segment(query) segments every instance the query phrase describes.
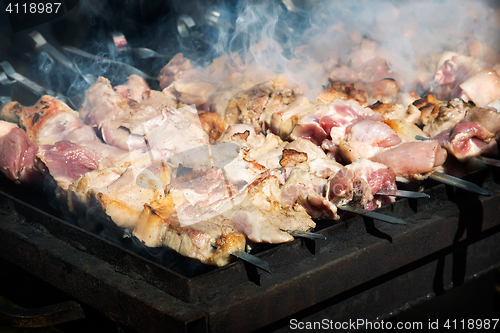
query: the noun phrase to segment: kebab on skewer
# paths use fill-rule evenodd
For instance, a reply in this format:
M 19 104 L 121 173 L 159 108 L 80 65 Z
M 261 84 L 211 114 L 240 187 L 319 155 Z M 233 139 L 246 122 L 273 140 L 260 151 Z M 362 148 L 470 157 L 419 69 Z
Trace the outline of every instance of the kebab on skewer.
M 340 126 L 334 124 L 332 120 L 332 116 L 338 116 L 339 112 L 332 114 L 330 111 L 336 107 L 328 105 L 327 104 L 326 111 L 324 107 L 325 104 L 323 100 L 323 105 L 319 105 L 318 103 L 312 103 L 299 94 L 294 92 L 293 89 L 286 88 L 282 81 L 277 80 L 273 81 L 268 81 L 268 83 L 258 85 L 250 89 L 251 91 L 255 91 L 257 98 L 247 98 L 249 92 L 245 91 L 239 97 L 235 97 L 235 99 L 229 99 L 227 102 L 227 106 L 225 109 L 220 107 L 216 107 L 213 101 L 216 99 L 212 99 L 211 105 L 209 101 L 212 97 L 211 95 L 213 91 L 216 91 L 217 89 L 212 90 L 209 86 L 208 88 L 209 83 L 205 82 L 198 82 L 195 75 L 190 76 L 185 74 L 183 69 L 177 71 L 169 69 L 170 73 L 174 73 L 172 80 L 168 84 L 166 88 L 166 93 L 177 95 L 180 103 L 187 102 L 194 102 L 198 107 L 202 106 L 206 110 L 214 110 L 218 112 L 222 112 L 221 109 L 224 110 L 224 116 L 225 120 L 231 124 L 238 122 L 245 122 L 250 124 L 256 132 L 256 136 L 260 132 L 267 133 L 269 130 L 279 135 L 279 137 L 273 135 L 268 133 L 261 142 L 262 146 L 257 149 L 245 151 L 246 147 L 242 150 L 240 145 L 240 151 L 243 151 L 242 158 L 241 160 L 250 164 L 254 168 L 260 169 L 258 175 L 266 174 L 266 176 L 258 178 L 266 181 L 256 182 L 254 186 L 246 186 L 250 190 L 254 188 L 260 189 L 263 185 L 263 184 L 267 184 L 264 188 L 275 189 L 264 196 L 268 202 L 270 194 L 272 198 L 273 197 L 278 198 L 278 194 L 281 185 L 283 189 L 289 189 L 294 187 L 292 185 L 301 183 L 301 181 L 296 181 L 305 175 L 308 176 L 310 180 L 309 184 L 314 184 L 314 181 L 318 180 L 318 185 L 315 189 L 313 185 L 308 191 L 310 191 L 308 195 L 301 195 L 297 196 L 297 201 L 301 200 L 305 208 L 308 204 L 312 205 L 321 201 L 319 205 L 329 202 L 332 207 L 332 201 L 339 203 L 347 201 L 348 202 L 354 201 L 362 205 L 366 205 L 369 201 L 366 195 L 368 192 L 369 186 L 363 185 L 369 182 L 365 179 L 364 183 L 358 180 L 363 178 L 361 177 L 356 177 L 354 172 L 348 169 L 358 170 L 358 174 L 360 169 L 368 169 L 367 165 L 374 166 L 374 161 L 369 162 L 366 158 L 374 149 L 368 149 L 368 155 L 365 154 L 357 156 L 352 156 L 346 153 L 349 151 L 349 146 L 353 144 L 358 144 L 363 141 L 357 136 L 352 135 L 351 130 L 355 127 L 360 127 L 364 125 L 380 127 L 384 128 L 383 124 L 387 124 L 381 122 L 381 119 L 373 119 L 374 114 L 365 108 L 364 108 L 358 103 L 353 103 L 349 100 L 343 104 L 343 110 L 340 106 L 341 111 L 344 111 L 344 114 L 340 114 L 340 117 L 337 117 L 337 119 L 333 118 L 338 124 L 340 120 Z M 319 129 L 314 123 L 314 117 L 318 117 L 318 113 L 322 116 L 321 119 L 325 118 L 323 122 L 319 121 L 319 127 L 323 130 L 323 134 L 319 131 L 320 135 L 309 135 L 308 139 L 314 139 L 310 141 L 318 140 L 317 144 L 318 146 L 318 142 L 321 146 L 328 146 L 328 142 L 325 143 L 325 140 L 332 138 L 332 128 L 335 128 L 336 132 L 335 138 L 340 139 L 339 146 L 338 144 L 339 149 L 336 148 L 337 145 L 329 145 L 334 147 L 330 151 L 329 149 L 330 156 L 335 157 L 339 150 L 341 156 L 348 161 L 352 160 L 355 162 L 346 166 L 341 166 L 340 169 L 335 171 L 332 162 L 329 162 L 328 168 L 319 169 L 319 171 L 314 169 L 311 172 L 311 165 L 314 165 L 315 160 L 320 165 L 325 161 L 325 157 L 321 156 L 320 157 L 312 158 L 313 154 L 310 148 L 306 148 L 305 151 L 300 151 L 299 147 L 297 147 L 301 145 L 296 144 L 294 148 L 290 146 L 286 149 L 287 144 L 282 141 L 278 138 L 280 137 L 285 138 L 290 137 L 294 130 L 296 128 L 300 129 L 299 125 L 313 125 L 305 128 L 309 129 L 311 128 L 315 129 Z M 133 139 L 138 139 L 138 140 L 131 142 L 137 144 L 137 146 L 132 146 L 134 151 L 141 147 L 141 139 L 145 143 L 150 144 L 144 140 L 144 133 L 140 132 L 134 132 L 135 128 L 134 127 L 136 119 L 131 119 L 134 120 L 129 122 L 130 118 L 127 116 L 116 121 L 114 118 L 107 117 L 105 111 L 104 113 L 96 112 L 96 110 L 99 111 L 99 107 L 92 105 L 88 110 L 88 112 L 84 111 L 82 113 L 88 125 L 93 126 L 101 135 L 108 145 L 117 145 L 118 149 L 126 147 L 130 149 L 127 141 L 127 146 L 124 145 L 126 134 L 130 134 L 134 135 Z M 350 184 L 356 183 L 357 191 L 353 191 L 354 188 L 349 188 L 349 184 L 345 193 L 352 194 L 352 197 L 347 199 L 343 197 L 338 200 L 330 195 L 330 191 L 327 191 L 326 200 L 324 195 L 323 197 L 324 190 L 327 186 L 322 186 L 326 178 L 326 183 L 331 185 L 333 179 L 337 179 L 332 183 L 335 185 L 341 183 L 341 179 L 349 179 L 349 177 L 358 179 Z M 391 136 L 394 140 L 389 139 L 387 140 L 382 140 L 387 147 L 377 147 L 380 148 L 385 148 L 381 150 L 384 150 L 373 156 L 381 154 L 390 150 L 389 148 L 393 146 L 397 147 L 404 147 L 399 149 L 407 148 L 403 146 L 405 142 L 401 143 L 401 138 L 396 135 L 396 138 L 392 133 L 385 137 L 391 138 Z M 139 103 L 144 101 L 141 101 L 141 96 L 148 89 L 143 87 L 142 94 L 141 93 L 140 83 L 139 85 L 131 85 L 133 87 L 139 86 L 138 94 L 128 88 L 126 89 L 118 89 L 118 91 L 122 97 L 129 97 L 133 96 L 139 100 Z M 225 126 L 211 126 L 218 123 L 224 124 L 224 122 L 212 116 L 213 117 L 206 117 L 212 124 L 207 127 L 210 128 L 217 128 L 217 130 L 211 132 L 212 134 L 210 138 L 213 141 L 217 141 L 219 134 L 223 132 L 220 128 Z M 391 91 L 391 89 L 381 89 L 381 87 L 391 87 L 391 80 L 384 82 L 378 86 L 376 85 L 365 86 L 366 90 L 371 92 L 371 94 L 378 93 L 380 96 L 380 91 Z M 168 193 L 165 197 L 157 199 L 153 199 L 150 203 L 152 205 L 159 204 L 159 206 L 154 206 L 159 209 L 161 207 L 169 207 L 169 200 L 171 201 L 175 199 L 170 196 L 170 198 Z M 171 222 L 176 219 L 168 218 L 171 214 L 171 208 L 169 211 L 168 208 L 166 212 L 165 209 L 162 214 L 158 215 L 160 217 L 161 223 L 165 223 L 166 219 L 170 223 L 162 224 L 163 225 L 171 225 Z M 434 155 L 434 159 L 431 159 L 430 168 L 435 168 L 433 167 L 440 164 L 435 162 L 440 160 L 435 158 L 440 151 L 436 145 L 432 142 L 435 151 Z M 144 214 L 141 214 L 141 219 L 149 222 L 151 214 L 144 213 L 147 218 L 144 218 Z M 220 228 L 221 223 L 226 226 L 229 222 L 222 220 L 227 222 L 221 222 L 219 218 L 219 221 L 212 221 Z M 282 172 L 275 173 L 277 174 L 272 174 L 273 172 L 269 174 L 267 170 L 275 170 L 280 167 Z M 280 197 L 279 200 L 275 200 L 272 206 L 276 206 L 279 202 L 282 211 L 283 207 L 283 203 L 280 203 L 281 199 Z M 241 132 L 233 133 L 236 137 L 245 136 L 245 131 Z M 304 119 L 306 115 L 313 116 L 313 121 L 308 122 Z M 181 229 L 176 229 L 174 222 L 172 230 L 168 226 L 166 230 L 167 234 L 169 229 L 173 232 L 178 232 L 174 230 L 181 230 Z M 202 89 L 193 89 L 193 85 L 191 84 L 194 77 L 194 88 L 196 88 L 196 84 L 201 85 Z M 416 142 L 411 145 L 417 145 L 420 147 L 427 147 L 422 143 L 418 143 Z M 167 183 L 171 183 L 168 177 L 163 182 L 159 181 L 163 185 Z M 364 142 L 369 144 L 368 145 L 374 147 L 371 143 L 372 139 L 370 138 Z M 308 160 L 306 159 L 308 155 L 311 155 L 310 166 L 306 163 Z M 291 179 L 295 179 L 294 182 L 290 182 L 287 187 L 286 181 Z M 339 100 L 332 100 L 331 102 L 340 105 Z M 239 211 L 248 212 L 250 207 L 245 207 L 245 209 Z M 182 229 L 186 235 L 190 234 L 187 229 Z M 226 261 L 220 261 L 218 259 L 213 261 L 219 264 Z M 228 211 L 233 212 L 238 211 L 238 209 L 231 208 L 234 210 L 229 209 Z M 303 199 L 309 197 L 309 195 L 312 200 L 306 201 Z M 388 170 L 387 165 L 380 168 L 386 170 Z M 418 174 L 415 172 L 409 172 L 412 176 Z M 356 110 L 362 110 L 363 114 L 359 114 Z M 171 76 L 167 70 L 163 71 L 168 74 L 167 77 Z M 301 137 L 297 135 L 294 142 L 298 142 L 297 138 Z M 341 144 L 342 144 L 344 152 L 342 154 L 342 149 L 340 149 Z M 100 96 L 101 91 L 98 90 L 97 96 Z M 300 174 L 297 170 L 303 171 L 302 175 L 298 175 Z M 193 230 L 198 230 L 195 228 L 190 229 L 192 235 Z M 122 171 L 111 171 L 118 174 Z M 210 207 L 210 203 L 208 206 L 202 206 L 202 208 Z M 161 154 L 165 152 L 159 151 L 156 153 Z M 192 97 L 192 93 L 199 94 Z M 354 193 L 356 193 L 358 197 L 354 198 Z M 259 195 L 255 195 L 255 199 L 258 199 Z M 172 194 L 175 198 L 175 189 Z M 263 107 L 255 107 L 255 105 L 260 105 Z M 262 197 L 259 189 L 257 192 Z M 227 97 L 231 93 L 227 93 L 225 96 Z M 225 100 L 223 97 L 222 102 L 223 105 Z M 122 114 L 118 109 L 118 115 Z M 426 149 L 426 151 L 432 151 L 432 149 Z M 182 181 L 179 188 L 182 189 Z M 237 75 L 242 76 L 240 71 Z M 353 122 L 354 119 L 358 120 L 358 122 Z M 279 166 L 277 165 L 277 161 L 280 161 Z M 290 203 L 294 200 L 293 199 L 289 199 Z M 391 99 L 387 99 L 384 101 L 391 101 Z M 182 202 L 186 203 L 186 200 L 181 200 Z M 112 193 L 117 191 L 111 190 L 111 194 Z M 108 88 L 108 93 L 112 92 Z M 152 173 L 156 178 L 156 173 Z M 313 174 L 315 178 L 310 178 Z M 250 234 L 252 233 L 247 233 L 247 238 Z M 257 161 L 260 159 L 262 164 Z M 279 193 L 282 197 L 283 192 Z M 112 95 L 111 97 L 115 98 L 116 96 Z M 145 180 L 151 180 L 149 177 Z M 215 237 L 209 239 L 218 239 Z M 283 183 L 285 184 L 280 184 L 280 180 Z M 190 225 L 194 225 L 197 223 L 189 224 Z M 303 119 L 302 123 L 298 123 Z M 400 139 L 398 143 L 397 137 Z M 94 169 L 98 170 L 98 166 Z M 27 123 L 24 120 L 25 126 Z M 61 136 L 64 137 L 64 132 Z M 331 212 L 334 209 L 330 208 Z M 181 68 L 183 64 L 181 61 Z M 322 199 L 320 200 L 313 200 L 315 199 Z M 251 132 L 247 135 L 250 136 Z M 110 178 L 113 179 L 114 175 Z M 153 212 L 154 209 L 149 211 Z M 193 68 L 187 68 L 191 70 Z M 392 83 L 392 89 L 394 86 Z M 213 95 L 217 95 L 214 92 Z M 312 108 L 315 111 L 311 111 Z M 322 115 L 321 112 L 325 112 Z M 145 116 L 142 113 L 141 116 Z M 305 133 L 309 133 L 306 130 Z M 428 146 L 430 144 L 424 144 Z M 262 185 L 260 188 L 258 185 Z M 233 215 L 233 219 L 236 219 Z M 249 221 L 247 219 L 243 221 Z M 101 79 L 101 84 L 103 83 Z M 342 161 L 345 163 L 347 161 Z M 164 164 L 162 163 L 162 168 Z M 159 169 L 164 170 L 164 168 Z M 241 248 L 237 246 L 236 248 Z M 166 157 L 161 155 L 159 156 Z M 246 171 L 248 168 L 245 168 Z M 366 175 L 365 178 L 368 178 Z M 96 177 L 97 180 L 99 177 Z M 177 192 L 181 193 L 182 191 Z M 352 112 L 354 109 L 354 113 Z M 125 112 L 123 114 L 127 114 Z M 111 135 L 108 133 L 112 133 Z M 262 166 L 262 168 L 258 166 Z M 122 175 L 126 173 L 124 172 Z M 333 194 L 337 194 L 336 192 Z M 223 236 L 219 236 L 219 238 Z M 226 181 L 223 182 L 227 183 Z M 172 247 L 176 248 L 175 246 Z

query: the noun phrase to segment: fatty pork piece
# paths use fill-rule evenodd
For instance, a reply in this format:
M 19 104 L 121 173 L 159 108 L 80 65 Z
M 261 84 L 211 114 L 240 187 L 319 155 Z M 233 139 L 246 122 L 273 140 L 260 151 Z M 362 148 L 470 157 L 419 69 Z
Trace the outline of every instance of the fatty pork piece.
M 4 121 L 0 121 L 0 168 L 3 174 L 10 180 L 17 184 L 39 184 L 43 178 L 40 172 L 36 167 L 34 163 L 34 156 L 38 153 L 38 148 L 28 137 L 25 131 L 21 129 L 15 124 Z
M 97 206 L 119 226 L 133 230 L 145 204 L 160 200 L 165 197 L 165 189 L 171 178 L 172 168 L 166 163 L 157 162 L 145 169 L 137 168 L 132 166 L 128 168 L 110 168 L 92 171 L 85 174 L 69 186 L 68 204 L 69 210 L 78 215 L 87 208 Z
M 308 231 L 316 226 L 314 222 L 303 207 L 297 204 L 289 205 L 281 201 L 280 182 L 276 176 L 262 174 L 264 175 L 248 186 L 245 191 L 240 194 L 243 198 L 239 204 L 221 214 L 232 221 L 238 231 L 242 233 L 252 242 L 281 243 L 293 240 L 293 237 L 287 232 L 296 231 Z
M 109 144 L 125 150 L 132 149 L 143 149 L 143 141 L 141 137 L 136 138 L 130 135 L 133 129 L 139 126 L 143 122 L 161 115 L 165 109 L 175 107 L 177 103 L 168 94 L 152 90 L 145 90 L 142 86 L 139 91 L 131 90 L 130 94 L 135 95 L 142 91 L 142 97 L 139 101 L 126 97 L 115 91 L 108 80 L 100 76 L 98 81 L 86 91 L 84 102 L 80 111 L 80 116 L 84 122 L 97 130 L 101 135 L 104 141 Z M 136 80 L 132 75 L 127 85 L 132 85 Z M 118 91 L 125 89 L 119 87 Z
M 152 247 L 166 246 L 184 256 L 197 259 L 206 264 L 218 266 L 224 266 L 231 262 L 230 254 L 237 251 L 245 251 L 245 236 L 236 230 L 231 220 L 219 215 L 200 222 L 188 225 L 182 225 L 177 216 L 177 212 L 174 201 L 171 195 L 167 195 L 163 200 L 144 205 L 144 209 L 141 213 L 133 233 L 144 245 Z
M 432 92 L 438 99 L 445 100 L 452 98 L 462 97 L 462 90 L 460 86 L 466 80 L 485 68 L 485 65 L 476 59 L 453 52 L 445 52 L 440 54 L 437 63 L 437 69 L 434 76 L 434 80 L 432 84 Z
M 272 114 L 282 109 L 293 101 L 296 97 L 294 92 L 290 89 L 285 87 L 285 83 L 277 81 L 268 81 L 257 85 L 247 90 L 241 92 L 234 96 L 228 103 L 224 118 L 229 125 L 237 123 L 251 124 L 254 128 L 256 132 L 265 132 L 270 124 Z
M 362 178 L 368 185 L 371 195 L 373 195 L 373 199 L 364 204 L 364 209 L 371 210 L 378 208 L 391 203 L 395 200 L 393 197 L 387 196 L 376 195 L 377 192 L 383 189 L 387 190 L 390 189 L 394 190 L 397 189 L 395 173 L 387 166 L 383 164 L 374 162 L 367 159 L 362 158 L 346 166 L 347 169 L 353 172 L 357 176 Z
M 437 140 L 430 140 L 428 141 L 422 141 L 404 142 L 389 149 L 381 152 L 369 159 L 375 162 L 381 163 L 392 169 L 396 175 L 398 181 L 406 182 L 410 179 L 425 179 L 426 175 L 434 170 L 445 162 L 447 155 L 446 150 L 441 146 Z
M 216 113 L 223 117 L 229 100 L 234 95 L 240 91 L 247 89 L 255 84 L 254 79 L 251 75 L 244 75 L 245 68 L 239 55 L 235 53 L 215 58 L 211 64 L 205 68 L 197 68 L 192 65 L 189 59 L 185 59 L 183 54 L 179 53 L 173 57 L 169 63 L 162 69 L 159 79 L 161 88 L 165 90 L 170 90 L 177 96 L 180 102 L 186 104 L 193 104 L 202 109 Z
M 491 103 L 500 99 L 500 77 L 497 72 L 492 68 L 488 68 L 481 71 L 460 84 L 460 88 L 462 89 L 466 96 L 465 100 L 471 100 L 477 107 L 487 107 Z
M 346 128 L 345 135 L 339 145 L 341 153 L 345 161 L 353 162 L 360 158 L 369 158 L 402 142 L 401 138 L 396 133 L 392 128 L 380 120 L 378 117 L 367 117 L 353 123 Z
M 345 134 L 345 128 L 354 120 L 371 116 L 375 113 L 368 108 L 362 106 L 357 102 L 353 100 L 348 100 L 336 99 L 325 106 L 321 103 L 314 108 L 310 108 L 308 112 L 299 119 L 289 137 L 292 141 L 300 138 L 307 139 L 319 146 L 326 140 L 330 140 L 334 145 L 338 145 Z
M 495 135 L 476 122 L 460 122 L 451 129 L 449 129 L 434 138 L 434 139 L 439 141 L 442 146 L 452 155 L 462 162 L 474 157 L 484 154 L 487 155 L 497 155 L 498 151 L 497 142 L 494 137 Z
M 477 122 L 488 131 L 494 134 L 495 139 L 499 140 L 500 136 L 500 113 L 491 108 L 472 107 L 468 109 L 464 119 L 465 122 Z
M 185 59 L 182 53 L 177 53 L 161 71 L 159 79 L 161 88 L 165 89 L 169 87 L 173 88 L 176 93 L 179 97 L 179 101 L 186 104 L 193 104 L 197 106 L 201 105 L 207 102 L 209 98 L 216 90 L 216 85 L 205 77 L 206 76 L 202 69 L 194 68 L 189 59 Z
M 97 156 L 100 168 L 112 166 L 127 166 L 131 164 L 144 166 L 148 161 L 149 157 L 139 152 L 129 152 L 104 143 L 97 138 L 93 129 L 89 126 L 84 124 L 78 116 L 78 113 L 72 110 L 63 102 L 51 96 L 46 95 L 41 98 L 33 107 L 25 107 L 16 102 L 10 103 L 2 109 L 2 116 L 13 121 L 19 122 L 33 142 L 40 146 L 44 145 L 53 146 L 62 141 L 72 142 L 73 144 L 91 149 Z
M 36 104 L 30 107 L 23 106 L 17 102 L 12 102 L 6 105 L 2 110 L 1 118 L 18 124 L 25 129 L 28 136 L 36 145 L 54 145 L 56 142 L 64 140 L 76 143 L 87 141 L 94 141 L 98 140 L 94 132 L 90 126 L 86 126 L 79 117 L 78 113 L 70 108 L 63 102 L 52 96 L 45 95 L 40 98 Z
M 209 144 L 209 138 L 206 132 L 202 128 L 196 109 L 186 106 L 179 109 L 163 110 L 160 116 L 156 117 L 145 122 L 131 131 L 131 136 L 141 137 L 142 139 L 144 150 L 150 154 L 153 160 L 164 160 L 168 161 L 176 166 L 182 164 L 184 167 L 191 168 L 206 166 L 209 159 L 201 158 L 197 154 L 203 151 L 207 151 L 206 149 Z

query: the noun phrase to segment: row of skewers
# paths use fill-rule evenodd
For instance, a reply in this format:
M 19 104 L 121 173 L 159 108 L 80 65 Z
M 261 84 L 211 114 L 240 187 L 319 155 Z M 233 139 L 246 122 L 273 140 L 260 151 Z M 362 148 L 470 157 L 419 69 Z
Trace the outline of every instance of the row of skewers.
M 0 65 L 4 71 L 3 76 L 4 80 L 2 81 L 11 84 L 15 82 L 23 85 L 28 88 L 33 90 L 42 95 L 47 95 L 48 92 L 51 96 L 58 95 L 53 93 L 53 92 L 42 87 L 21 76 L 20 74 L 16 73 L 13 69 L 9 64 L 4 62 Z M 466 190 L 484 195 L 490 195 L 485 190 L 472 183 L 470 183 L 460 179 L 452 177 L 440 172 L 432 171 L 428 176 L 434 179 L 451 185 L 460 187 Z M 404 221 L 388 216 L 374 212 L 368 211 L 359 206 L 346 204 L 339 204 L 337 208 L 350 212 L 352 212 L 392 223 L 404 224 Z M 377 192 L 372 194 L 382 196 L 391 196 L 416 197 L 421 197 L 426 195 L 418 192 L 412 192 L 397 190 L 394 188 L 384 188 Z M 242 249 L 238 249 L 240 250 L 230 252 L 230 255 L 235 255 L 243 259 L 248 260 L 252 262 L 256 265 L 267 270 L 269 270 L 265 263 L 258 260 L 258 258 L 250 256 Z M 293 236 L 313 238 L 320 237 L 322 236 L 315 234 L 311 233 L 306 230 L 289 230 Z M 32 120 L 29 116 L 25 117 L 23 125 L 22 115 L 21 118 L 19 115 L 25 114 L 26 115 L 31 115 L 35 114 L 33 108 L 27 113 L 22 111 L 16 110 L 19 112 L 12 112 L 15 114 L 21 119 L 21 125 L 26 128 L 26 123 L 27 119 Z M 100 123 L 94 126 L 99 129 L 101 135 L 104 139 L 105 142 L 109 143 L 111 139 L 106 140 L 106 136 Z M 246 128 L 242 131 L 238 132 L 234 132 L 233 136 L 237 134 L 240 135 L 244 134 L 248 132 L 247 136 L 253 134 L 251 128 Z M 413 136 L 415 140 L 410 140 L 408 141 L 423 140 L 428 140 L 428 138 L 417 134 Z M 84 118 L 85 122 L 88 122 L 89 117 L 89 113 L 96 109 L 94 105 L 86 116 L 87 118 L 80 113 L 80 117 Z M 46 45 L 46 42 L 41 41 L 40 35 L 34 34 L 35 38 L 39 41 L 40 45 Z M 44 103 L 56 105 L 58 103 L 56 102 L 45 99 Z M 50 53 L 55 53 L 50 47 L 45 47 L 45 52 Z M 240 151 L 243 151 L 249 148 L 244 144 L 239 147 Z M 97 79 L 92 85 L 99 84 L 107 85 L 106 83 L 100 82 Z M 148 148 L 151 148 L 153 141 L 147 140 L 144 142 L 150 145 Z M 72 67 L 71 63 L 66 60 L 63 60 L 67 66 Z M 94 79 L 87 75 L 87 79 L 91 81 L 89 83 L 93 82 Z M 496 165 L 496 161 L 484 160 L 489 162 Z M 295 126 L 300 122 L 300 118 L 295 120 L 296 122 Z M 61 58 L 61 56 L 56 54 L 54 57 L 57 58 Z M 140 72 L 134 71 L 133 75 L 134 74 L 141 74 Z M 281 140 L 276 139 L 279 146 Z M 179 171 L 177 171 L 177 177 L 180 178 Z M 9 114 L 4 111 L 3 116 L 5 119 L 5 114 Z M 14 110 L 14 109 L 11 104 L 10 110 Z M 301 137 L 296 137 L 297 142 Z M 58 106 L 58 108 L 64 108 L 64 106 Z M 246 122 L 252 124 L 252 120 Z M 284 157 L 284 149 L 281 153 Z M 151 149 L 147 150 L 149 154 L 151 151 Z M 314 112 L 308 115 L 314 115 Z M 349 126 L 343 126 L 344 129 Z M 118 92 L 120 89 L 115 88 Z M 164 181 L 168 184 L 168 180 Z M 125 93 L 130 95 L 130 92 Z M 224 117 L 227 120 L 226 114 Z M 297 152 L 298 150 L 291 149 Z M 145 91 L 149 89 L 146 87 Z M 87 98 L 89 93 L 87 91 Z M 146 76 L 145 78 L 151 79 Z M 273 139 L 272 136 L 269 140 Z M 25 111 L 28 108 L 24 108 Z M 187 169 L 193 169 L 192 167 Z M 170 179 L 170 176 L 166 177 Z M 5 80 L 6 77 L 8 81 Z M 27 130 L 29 134 L 29 130 L 27 129 Z M 284 134 L 280 132 L 279 134 Z M 52 142 L 53 144 L 57 142 Z M 391 147 L 388 146 L 384 148 Z M 41 101 L 44 101 L 42 98 Z M 217 249 L 217 246 L 214 248 Z M 130 132 L 127 134 L 131 134 Z

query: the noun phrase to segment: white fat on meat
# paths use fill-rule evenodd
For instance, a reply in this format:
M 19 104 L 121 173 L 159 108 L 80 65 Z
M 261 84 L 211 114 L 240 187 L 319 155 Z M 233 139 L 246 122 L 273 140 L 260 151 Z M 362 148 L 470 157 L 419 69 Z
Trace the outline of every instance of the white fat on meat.
M 304 115 L 310 112 L 310 108 L 318 107 L 318 105 L 314 105 L 304 96 L 298 96 L 295 100 L 288 105 L 282 109 L 271 114 L 270 119 L 266 119 L 266 123 L 268 126 L 271 132 L 279 136 L 283 139 L 285 139 L 289 136 L 296 124 L 298 120 Z
M 101 188 L 105 187 L 115 181 L 126 171 L 126 167 L 118 167 L 114 168 L 110 167 L 111 168 L 104 168 L 91 171 L 86 173 L 68 187 L 68 209 L 73 213 L 78 214 L 85 211 L 96 203 L 95 190 Z
M 205 164 L 206 160 L 197 155 L 200 151 L 205 151 L 209 143 L 208 135 L 203 130 L 196 109 L 187 106 L 179 109 L 162 112 L 162 115 L 149 120 L 132 130 L 129 140 L 135 140 L 135 137 L 143 137 L 143 143 L 153 160 L 165 160 L 175 165 L 181 164 L 185 167 L 190 168 L 199 167 Z
M 287 145 L 287 142 L 282 141 L 279 137 L 273 134 L 269 133 L 266 137 L 264 141 L 261 146 L 250 150 L 246 153 L 244 158 L 248 161 L 254 161 L 262 165 L 267 168 L 280 168 L 280 162 L 283 152 L 284 147 Z
M 350 125 L 346 129 L 346 135 L 341 141 L 339 145 L 342 155 L 346 161 L 353 162 L 360 158 L 369 158 L 402 142 L 402 141 L 391 127 L 378 119 L 368 118 L 364 118 Z
M 346 168 L 353 172 L 367 183 L 370 191 L 373 196 L 373 199 L 365 204 L 364 208 L 368 210 L 372 210 L 394 202 L 394 197 L 377 195 L 375 194 L 382 189 L 390 189 L 394 190 L 397 189 L 396 181 L 396 177 L 393 171 L 387 166 L 383 164 L 374 162 L 363 158 L 356 161 L 346 166 Z
M 496 100 L 500 99 L 500 77 L 496 71 L 492 68 L 488 68 L 481 71 L 463 82 L 460 86 L 467 95 L 469 99 L 473 101 L 476 106 L 481 107 L 485 107 Z
M 327 156 L 323 150 L 319 147 L 308 140 L 304 139 L 298 139 L 287 144 L 285 149 L 290 149 L 305 153 L 307 154 L 307 164 L 309 167 L 309 172 L 315 176 L 321 178 L 328 178 L 336 173 L 343 166 Z
M 85 99 L 80 110 L 80 116 L 84 122 L 100 131 L 105 142 L 123 149 L 143 149 L 141 138 L 139 137 L 134 141 L 129 143 L 129 136 L 133 129 L 145 121 L 161 115 L 165 109 L 170 109 L 176 106 L 176 102 L 169 93 L 154 91 L 149 89 L 143 79 L 131 76 L 125 86 L 117 86 L 117 91 L 115 91 L 108 80 L 102 77 L 98 78 L 97 82 L 86 91 Z

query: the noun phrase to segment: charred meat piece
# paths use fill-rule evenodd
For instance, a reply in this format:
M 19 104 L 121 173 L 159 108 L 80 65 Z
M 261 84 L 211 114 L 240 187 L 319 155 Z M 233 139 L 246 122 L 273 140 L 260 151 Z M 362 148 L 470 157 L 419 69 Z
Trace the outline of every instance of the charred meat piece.
M 203 129 L 208 135 L 210 142 L 216 141 L 220 138 L 227 128 L 227 124 L 218 114 L 214 113 L 202 113 L 198 115 Z
M 327 104 L 338 98 L 346 100 L 350 99 L 358 101 L 362 105 L 367 105 L 367 95 L 366 91 L 360 90 L 356 88 L 353 84 L 345 82 L 331 82 L 330 86 L 326 89 L 321 92 L 318 97 L 318 101 L 320 101 Z

